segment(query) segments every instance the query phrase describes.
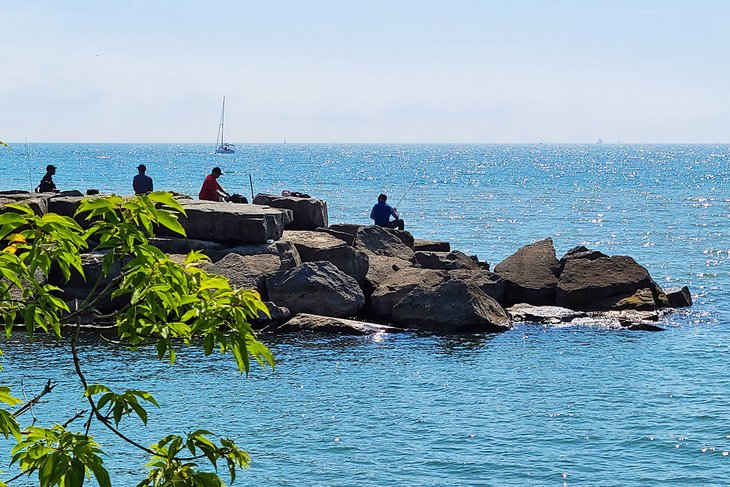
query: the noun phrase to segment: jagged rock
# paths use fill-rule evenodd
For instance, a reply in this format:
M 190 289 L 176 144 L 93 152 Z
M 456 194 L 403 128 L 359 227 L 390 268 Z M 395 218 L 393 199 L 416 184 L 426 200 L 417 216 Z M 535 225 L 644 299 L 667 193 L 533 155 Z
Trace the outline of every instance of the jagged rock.
M 611 257 L 600 257 L 593 260 L 581 258 L 576 258 L 567 260 L 556 291 L 556 301 L 558 305 L 572 309 L 593 310 L 615 309 L 624 298 L 628 298 L 641 289 L 649 288 L 651 279 L 647 270 L 636 262 L 633 258 L 625 256 L 613 256 Z
M 281 241 L 289 242 L 295 246 L 303 262 L 316 260 L 313 258 L 316 251 L 324 249 L 328 249 L 346 246 L 343 241 L 325 232 L 313 231 L 294 231 L 286 230 L 281 237 Z
M 319 227 L 328 227 L 328 215 L 327 204 L 325 201 L 312 198 L 303 198 L 291 196 L 278 196 L 258 193 L 253 199 L 253 203 L 257 205 L 266 205 L 275 208 L 281 208 L 288 209 L 293 211 L 293 221 L 285 227 L 287 228 L 301 230 L 313 230 Z
M 282 236 L 285 224 L 291 217 L 291 210 L 270 208 L 265 206 L 194 200 L 178 200 L 186 212 L 185 216 L 180 215 L 179 220 L 189 238 L 219 242 L 232 242 L 261 243 L 271 239 L 276 240 Z M 161 228 L 161 234 L 170 235 L 167 230 Z
M 282 325 L 276 328 L 276 332 L 284 332 L 311 331 L 321 333 L 349 335 L 363 335 L 390 332 L 398 332 L 403 330 L 393 327 L 371 323 L 339 318 L 304 313 L 300 313 L 295 316 Z
M 506 287 L 506 282 L 497 274 L 484 270 L 457 269 L 448 271 L 446 275 L 446 279 L 458 279 L 475 286 L 482 290 L 486 294 L 503 306 Z
M 414 243 L 413 248 L 415 252 L 422 251 L 445 252 L 450 252 L 451 248 L 449 242 L 441 241 L 435 241 L 419 239 L 414 239 Z
M 225 247 L 219 250 L 211 250 L 209 256 L 214 262 L 216 262 L 231 253 L 242 255 L 250 255 L 269 254 L 278 255 L 282 262 L 282 268 L 287 269 L 301 264 L 302 260 L 295 246 L 289 242 L 281 241 L 277 241 L 272 243 L 241 245 Z
M 294 244 L 303 262 L 314 261 L 329 261 L 342 271 L 354 278 L 362 284 L 368 271 L 368 256 L 363 252 L 357 250 L 346 244 L 341 240 L 325 232 L 313 231 L 285 231 L 282 240 Z
M 478 261 L 457 250 L 447 252 L 423 251 L 415 251 L 415 258 L 418 264 L 423 268 L 444 270 L 465 269 L 480 269 Z
M 556 306 L 537 306 L 521 303 L 506 309 L 513 320 L 520 321 L 524 321 L 540 323 L 554 323 L 569 322 L 577 318 L 583 318 L 588 315 L 584 312 L 578 311 Z
M 362 309 L 365 303 L 365 297 L 357 282 L 351 277 L 341 271 L 331 263 L 324 261 L 318 262 L 307 262 L 286 271 L 280 271 L 270 276 L 266 283 L 269 299 L 278 305 L 287 307 L 294 313 L 312 313 L 338 317 L 352 316 Z
M 362 288 L 366 296 L 370 296 L 381 283 L 396 272 L 402 269 L 413 267 L 413 263 L 402 259 L 372 254 L 368 254 L 368 270 Z
M 651 323 L 632 323 L 626 325 L 626 328 L 635 331 L 650 331 L 652 332 L 665 331 L 664 328 L 658 326 Z
M 458 279 L 454 279 L 445 282 L 434 288 L 423 289 L 419 288 L 414 289 L 394 306 L 392 313 L 393 321 L 403 327 L 437 331 L 446 333 L 457 332 L 492 332 L 503 331 L 511 328 L 511 321 L 504 309 L 493 299 L 476 287 Z
M 343 234 L 347 234 L 352 236 L 353 243 L 356 235 L 360 229 L 371 227 L 373 226 L 350 224 L 345 223 L 343 224 L 334 224 L 329 226 L 329 230 L 331 230 Z M 405 245 L 413 250 L 415 239 L 410 232 L 401 230 L 382 227 L 377 227 L 396 237 Z
M 376 226 L 368 226 L 359 228 L 355 236 L 354 247 L 370 254 L 397 258 L 413 262 L 415 261 L 415 256 L 412 248 L 402 242 L 403 241 L 387 229 Z
M 201 268 L 206 271 L 211 273 L 221 275 L 229 279 L 230 284 L 236 288 L 253 289 L 257 290 L 263 299 L 267 299 L 266 279 L 276 272 L 290 268 L 283 265 L 279 256 L 272 254 L 242 255 L 231 253 L 215 263 L 207 263 L 202 265 Z
M 675 308 L 680 307 L 687 307 L 692 306 L 693 302 L 689 288 L 686 286 L 679 288 L 672 288 L 667 290 L 666 294 L 668 301 L 668 306 Z
M 374 316 L 386 319 L 390 318 L 392 309 L 396 304 L 413 290 L 417 288 L 427 289 L 435 287 L 442 283 L 446 276 L 445 272 L 431 269 L 424 269 L 411 267 L 407 267 L 393 273 L 384 279 L 370 297 L 370 308 Z
M 601 257 L 609 257 L 601 252 L 589 249 L 584 246 L 576 246 L 568 251 L 560 260 L 560 271 L 565 268 L 565 264 L 569 259 L 578 258 L 583 258 L 591 260 L 594 260 Z
M 551 237 L 525 246 L 501 262 L 494 268 L 494 272 L 501 276 L 507 283 L 505 302 L 509 305 L 519 303 L 527 303 L 537 305 L 550 305 L 555 304 L 555 289 L 558 283 L 558 274 L 560 270 L 560 264 L 556 258 L 554 246 Z
M 315 251 L 312 260 L 315 261 L 329 261 L 346 274 L 354 278 L 359 284 L 363 284 L 369 269 L 369 258 L 367 254 L 357 250 L 349 246 L 345 245 L 340 247 L 322 249 Z

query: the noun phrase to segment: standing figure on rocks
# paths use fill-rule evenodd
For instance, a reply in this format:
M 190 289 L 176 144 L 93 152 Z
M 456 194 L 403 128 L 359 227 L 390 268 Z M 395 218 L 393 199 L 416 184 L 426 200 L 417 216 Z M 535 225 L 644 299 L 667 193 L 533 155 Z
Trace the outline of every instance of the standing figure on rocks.
M 387 195 L 381 193 L 378 197 L 378 203 L 374 205 L 371 211 L 370 217 L 378 227 L 397 228 L 400 230 L 404 230 L 404 220 L 400 219 L 397 208 L 391 206 L 386 203 L 387 199 Z M 395 219 L 391 221 L 389 216 L 393 216 Z
M 153 191 L 153 181 L 151 177 L 146 174 L 146 167 L 143 163 L 138 166 L 138 173 L 133 179 L 133 185 L 134 191 L 136 195 L 146 194 Z
M 49 164 L 46 168 L 46 173 L 41 180 L 38 186 L 35 190 L 37 192 L 56 192 L 58 191 L 52 177 L 56 172 L 56 166 Z
M 230 195 L 224 191 L 217 181 L 218 177 L 222 176 L 222 170 L 218 167 L 214 167 L 211 173 L 205 179 L 199 194 L 199 200 L 216 201 L 220 201 L 224 200 L 227 201 L 230 199 Z

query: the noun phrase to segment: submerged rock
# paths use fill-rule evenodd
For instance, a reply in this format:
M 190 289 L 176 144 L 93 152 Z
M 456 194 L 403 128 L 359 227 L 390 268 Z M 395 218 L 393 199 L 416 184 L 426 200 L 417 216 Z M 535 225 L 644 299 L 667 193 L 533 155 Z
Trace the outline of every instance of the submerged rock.
M 692 306 L 693 302 L 689 288 L 686 286 L 679 288 L 672 288 L 667 290 L 666 294 L 668 302 L 668 306 L 675 308 L 680 307 L 687 307 Z
M 352 320 L 305 313 L 299 313 L 288 321 L 274 330 L 277 332 L 311 331 L 321 333 L 349 335 L 362 335 L 403 331 L 400 329 L 388 326 L 371 323 Z
M 588 317 L 587 313 L 556 306 L 537 306 L 521 303 L 506 309 L 513 320 L 520 321 L 526 321 L 540 323 L 566 323 L 578 318 Z

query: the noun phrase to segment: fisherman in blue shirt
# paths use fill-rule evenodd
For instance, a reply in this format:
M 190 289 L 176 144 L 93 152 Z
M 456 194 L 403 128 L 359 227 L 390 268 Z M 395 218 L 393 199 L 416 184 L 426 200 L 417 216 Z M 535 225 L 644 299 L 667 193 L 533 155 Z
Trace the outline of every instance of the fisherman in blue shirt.
M 371 211 L 370 217 L 378 227 L 397 228 L 400 230 L 404 230 L 404 220 L 400 219 L 397 208 L 391 206 L 386 203 L 387 199 L 387 195 L 381 193 L 378 197 L 378 203 L 374 205 Z M 395 219 L 391 221 L 390 218 L 392 215 Z
M 146 194 L 153 191 L 153 182 L 151 177 L 146 174 L 146 167 L 143 163 L 138 166 L 138 173 L 133 179 L 133 187 L 136 195 Z

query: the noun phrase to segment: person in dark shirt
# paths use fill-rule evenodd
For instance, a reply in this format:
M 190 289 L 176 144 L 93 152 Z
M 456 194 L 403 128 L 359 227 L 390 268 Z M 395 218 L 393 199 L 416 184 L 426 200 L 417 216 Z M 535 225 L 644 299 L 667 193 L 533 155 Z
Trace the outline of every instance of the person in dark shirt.
M 370 217 L 378 227 L 397 228 L 400 230 L 404 230 L 404 220 L 400 219 L 397 208 L 391 206 L 386 203 L 387 199 L 387 195 L 381 193 L 378 197 L 378 203 L 374 205 L 371 211 Z M 392 215 L 395 219 L 391 221 L 390 218 Z
M 222 174 L 220 167 L 214 167 L 211 173 L 205 179 L 199 194 L 199 200 L 215 201 L 219 201 L 223 200 L 227 201 L 230 199 L 230 195 L 226 192 L 223 189 L 217 181 L 217 180 Z
M 52 176 L 56 174 L 56 166 L 49 164 L 46 168 L 46 174 L 44 175 L 35 191 L 38 192 L 56 192 L 58 191 L 54 182 Z
M 153 181 L 151 177 L 146 174 L 146 167 L 143 163 L 138 166 L 138 173 L 133 179 L 133 188 L 136 195 L 146 194 L 153 191 Z

